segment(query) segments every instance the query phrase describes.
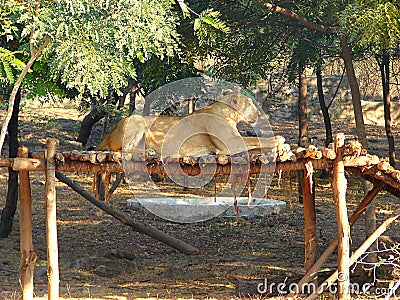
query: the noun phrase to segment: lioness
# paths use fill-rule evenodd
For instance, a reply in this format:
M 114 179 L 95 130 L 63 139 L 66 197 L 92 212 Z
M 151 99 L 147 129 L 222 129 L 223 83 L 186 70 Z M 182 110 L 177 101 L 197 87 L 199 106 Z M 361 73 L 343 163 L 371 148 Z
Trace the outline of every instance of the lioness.
M 122 119 L 116 126 L 94 150 L 123 151 L 130 152 L 148 149 L 153 149 L 158 155 L 167 156 L 200 156 L 204 154 L 232 154 L 250 150 L 275 148 L 275 138 L 242 137 L 236 128 L 237 122 L 255 123 L 258 119 L 258 110 L 250 98 L 238 93 L 231 92 L 223 96 L 222 100 L 197 110 L 188 116 L 147 116 L 135 115 Z

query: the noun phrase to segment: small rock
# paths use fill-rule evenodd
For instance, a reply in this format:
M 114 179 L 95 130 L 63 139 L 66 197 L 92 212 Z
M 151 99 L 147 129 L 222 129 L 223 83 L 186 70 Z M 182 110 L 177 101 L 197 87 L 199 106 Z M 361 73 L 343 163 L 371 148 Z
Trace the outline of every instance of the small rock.
M 106 255 L 107 258 L 117 258 L 121 259 L 134 260 L 135 258 L 135 254 L 131 251 L 125 251 L 117 249 L 111 249 Z
M 122 268 L 121 268 L 117 266 L 109 266 L 101 265 L 95 269 L 94 272 L 96 274 L 102 277 L 109 278 L 122 274 Z
M 167 278 L 172 279 L 179 280 L 183 280 L 187 281 L 193 279 L 194 275 L 190 272 L 186 271 L 179 267 L 171 267 L 158 274 Z

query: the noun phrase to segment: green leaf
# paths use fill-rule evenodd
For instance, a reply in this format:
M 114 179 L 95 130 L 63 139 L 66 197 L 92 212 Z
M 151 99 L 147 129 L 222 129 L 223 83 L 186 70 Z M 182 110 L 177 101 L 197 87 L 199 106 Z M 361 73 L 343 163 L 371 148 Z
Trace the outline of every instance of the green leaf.
M 143 55 L 142 51 L 138 51 L 137 56 L 137 57 L 141 63 L 144 63 L 145 61 L 145 59 Z
M 9 61 L 3 61 L 3 64 L 6 75 L 9 83 L 12 84 L 16 81 L 15 80 L 14 76 L 12 72 L 12 70 L 8 62 Z
M 200 29 L 201 25 L 201 19 L 197 18 L 196 18 L 194 22 L 194 31 L 196 31 Z
M 202 21 L 212 26 L 217 29 L 219 29 L 217 24 L 216 23 L 213 19 L 214 18 L 212 18 L 208 16 L 203 16 L 202 19 Z

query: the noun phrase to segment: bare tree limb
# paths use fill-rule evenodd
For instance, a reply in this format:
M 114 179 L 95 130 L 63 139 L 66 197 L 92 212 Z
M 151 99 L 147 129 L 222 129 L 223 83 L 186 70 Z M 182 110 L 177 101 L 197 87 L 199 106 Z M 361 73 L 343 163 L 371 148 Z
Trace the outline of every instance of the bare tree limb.
M 42 45 L 35 53 L 31 53 L 31 57 L 25 67 L 22 71 L 13 87 L 9 101 L 7 114 L 2 127 L 0 135 L 0 157 L 2 152 L 2 148 L 4 144 L 5 137 L 7 130 L 12 114 L 16 95 L 20 87 L 25 76 L 29 71 L 31 67 L 36 60 L 40 55 L 47 45 L 49 44 L 50 40 L 46 40 Z
M 286 10 L 286 9 L 271 3 L 265 2 L 264 5 L 270 12 L 275 13 L 279 13 L 286 17 L 297 20 L 299 22 L 306 27 L 313 30 L 317 31 L 332 34 L 330 33 L 334 33 L 337 31 L 335 27 L 327 26 L 309 21 L 305 18 L 299 15 L 294 12 Z

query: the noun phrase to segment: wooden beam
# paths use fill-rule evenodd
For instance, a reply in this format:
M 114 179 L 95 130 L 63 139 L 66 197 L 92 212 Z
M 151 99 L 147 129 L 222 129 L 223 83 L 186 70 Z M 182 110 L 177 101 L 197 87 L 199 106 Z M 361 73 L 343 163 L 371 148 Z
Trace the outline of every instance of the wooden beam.
M 388 174 L 384 174 L 384 173 L 379 171 L 374 165 L 373 167 L 369 168 L 364 168 L 350 167 L 346 168 L 346 171 L 348 171 L 374 184 L 378 182 L 383 182 L 390 188 L 384 187 L 384 189 L 395 196 L 400 198 L 400 182 L 396 180 Z
M 94 164 L 89 161 L 75 161 L 67 160 L 63 163 L 58 163 L 56 169 L 60 172 L 92 172 L 94 173 L 102 171 L 111 172 L 127 172 L 148 173 L 150 171 L 155 174 L 163 174 L 165 171 L 163 165 L 158 162 L 132 161 L 128 161 L 122 164 L 119 162 L 107 162 Z M 326 158 L 319 159 L 301 159 L 297 161 L 275 162 L 266 164 L 256 163 L 250 163 L 250 169 L 251 173 L 255 173 L 279 170 L 285 171 L 298 170 L 304 170 L 307 163 L 311 161 L 314 169 L 323 168 L 332 168 L 332 161 Z M 184 172 L 190 175 L 194 175 L 203 174 L 214 174 L 229 175 L 231 172 L 231 164 L 224 165 L 218 164 L 215 170 L 215 164 L 206 164 L 200 169 L 199 165 L 182 165 L 177 162 L 174 163 L 182 167 Z M 46 161 L 43 159 L 38 159 L 14 158 L 10 163 L 12 168 L 17 171 L 21 170 L 30 171 L 46 171 Z M 233 172 L 240 171 L 240 166 L 234 168 Z M 245 164 L 242 169 L 247 169 L 248 164 Z M 172 162 L 168 164 L 174 164 Z
M 55 161 L 55 157 L 57 141 L 56 139 L 48 139 L 47 141 L 46 164 L 47 162 L 45 192 L 46 214 L 46 230 L 48 269 L 48 300 L 57 300 L 59 297 L 59 276 L 58 253 L 57 227 L 56 204 L 55 174 L 56 166 Z
M 22 292 L 22 300 L 29 300 L 33 299 L 33 293 L 34 287 L 33 283 L 34 273 L 34 269 L 37 258 L 37 256 L 34 250 L 32 239 L 32 205 L 30 181 L 28 171 L 19 171 L 19 178 L 20 182 L 19 187 L 19 191 L 20 225 L 20 263 L 19 267 L 21 288 Z M 18 156 L 22 158 L 28 158 L 28 147 L 20 147 L 18 150 Z
M 145 223 L 136 222 L 126 215 L 125 214 L 114 209 L 109 205 L 103 201 L 98 200 L 90 193 L 77 183 L 73 181 L 66 176 L 62 173 L 56 171 L 56 176 L 58 180 L 64 183 L 90 202 L 125 224 L 129 226 L 134 230 L 138 232 L 149 236 L 186 254 L 192 255 L 201 253 L 198 249 L 180 240 L 165 233 L 160 231 L 152 226 Z
M 347 181 L 344 172 L 343 152 L 344 140 L 345 139 L 344 134 L 338 134 L 335 139 L 335 143 L 336 157 L 333 166 L 333 171 L 332 186 L 336 210 L 336 215 L 338 230 L 338 270 L 339 274 L 338 291 L 338 298 L 341 300 L 345 300 L 350 299 L 349 287 L 350 281 L 350 270 L 349 272 L 350 265 L 349 261 L 350 249 L 350 229 L 347 212 L 346 201 L 346 197 Z
M 1 168 L 6 167 L 12 167 L 12 164 L 13 158 L 1 158 L 0 156 L 0 166 Z

